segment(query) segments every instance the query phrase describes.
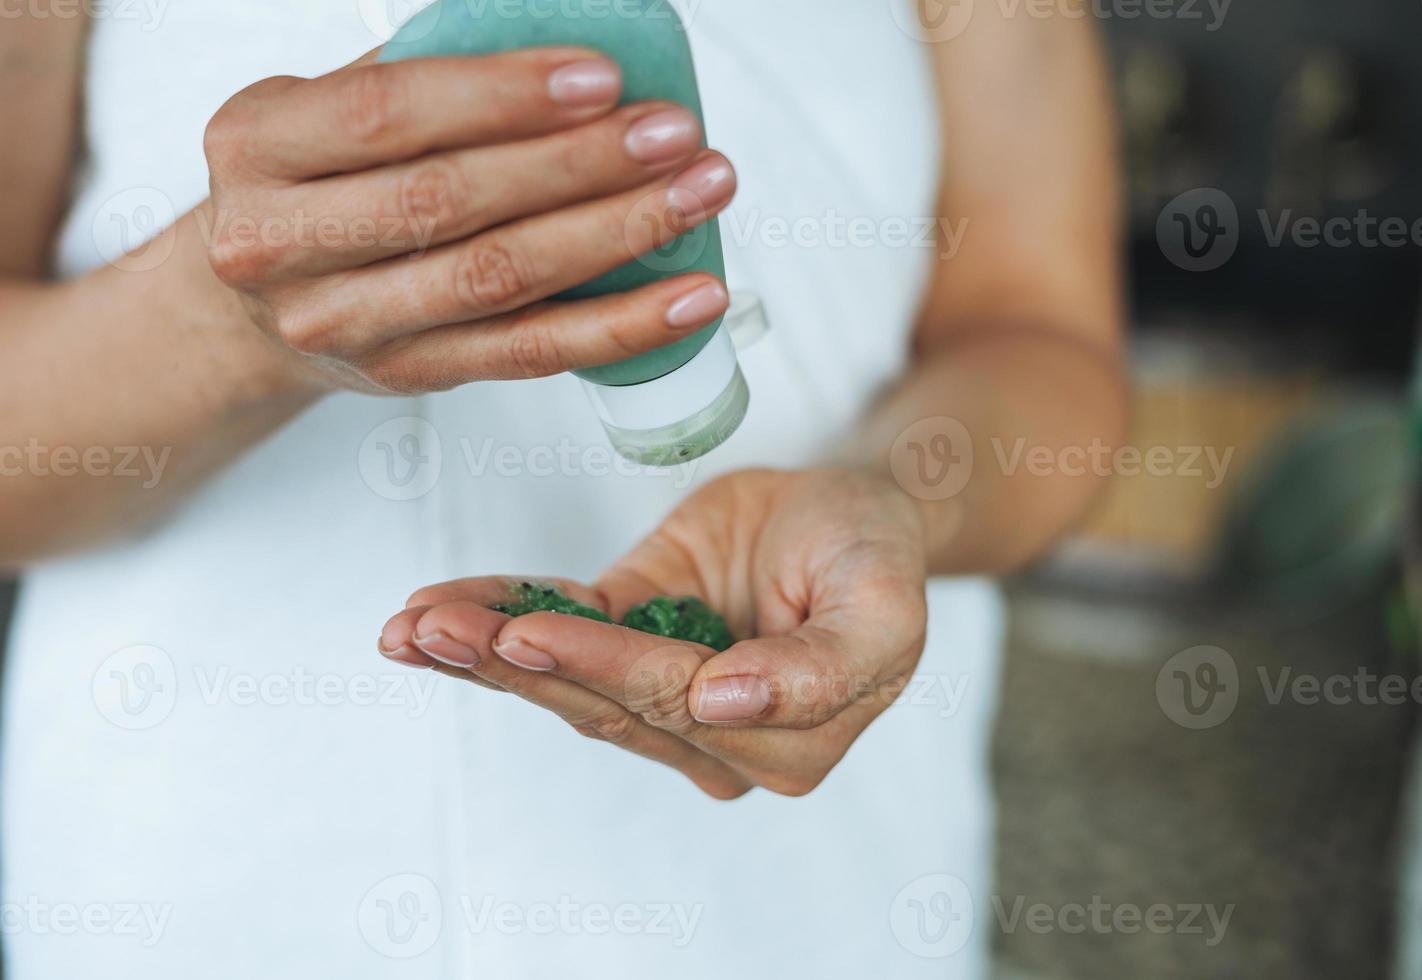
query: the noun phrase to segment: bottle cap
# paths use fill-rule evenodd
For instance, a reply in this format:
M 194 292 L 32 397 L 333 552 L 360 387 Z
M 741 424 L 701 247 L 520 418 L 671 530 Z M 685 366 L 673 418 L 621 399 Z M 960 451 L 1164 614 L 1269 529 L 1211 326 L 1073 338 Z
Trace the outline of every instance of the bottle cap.
M 728 327 L 723 323 L 702 350 L 680 367 L 660 377 L 635 385 L 609 386 L 584 381 L 584 385 L 615 450 L 625 458 L 649 466 L 672 466 L 703 456 L 727 440 L 744 420 L 749 401 L 749 390 L 740 370 Z

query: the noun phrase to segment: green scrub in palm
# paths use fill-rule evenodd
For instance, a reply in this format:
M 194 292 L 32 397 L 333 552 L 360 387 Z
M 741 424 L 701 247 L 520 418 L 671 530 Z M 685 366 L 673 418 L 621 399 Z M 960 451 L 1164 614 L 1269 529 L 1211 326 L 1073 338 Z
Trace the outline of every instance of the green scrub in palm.
M 729 648 L 735 641 L 723 617 L 695 596 L 658 596 L 631 608 L 624 616 L 619 625 L 646 633 L 698 643 L 719 651 Z M 577 602 L 552 585 L 535 582 L 522 582 L 513 588 L 510 600 L 492 607 L 495 611 L 514 617 L 545 611 L 577 616 L 606 623 L 614 622 L 607 614 L 596 608 Z

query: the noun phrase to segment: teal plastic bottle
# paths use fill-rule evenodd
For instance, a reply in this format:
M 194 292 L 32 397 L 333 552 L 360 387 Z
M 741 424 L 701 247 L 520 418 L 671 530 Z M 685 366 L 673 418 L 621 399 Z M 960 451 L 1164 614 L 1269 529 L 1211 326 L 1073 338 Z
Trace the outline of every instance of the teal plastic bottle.
M 702 118 L 700 96 L 684 25 L 666 0 L 475 0 L 437 0 L 401 27 L 379 56 L 382 62 L 431 56 L 484 55 L 537 46 L 583 46 L 601 51 L 620 64 L 624 78 L 623 103 L 660 99 L 679 103 Z M 650 465 L 669 465 L 699 457 L 724 442 L 743 420 L 750 397 L 725 325 L 720 318 L 690 336 L 626 360 L 574 372 L 586 383 L 593 403 L 614 447 L 624 456 Z M 630 290 L 672 276 L 700 270 L 725 279 L 719 224 L 714 219 L 686 232 L 671 244 L 560 295 L 558 299 L 577 299 Z

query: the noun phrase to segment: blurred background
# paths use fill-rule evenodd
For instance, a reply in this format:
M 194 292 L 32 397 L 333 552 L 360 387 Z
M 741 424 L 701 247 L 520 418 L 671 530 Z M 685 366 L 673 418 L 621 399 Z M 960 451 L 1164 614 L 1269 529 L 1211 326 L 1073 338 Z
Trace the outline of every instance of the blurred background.
M 1410 468 L 1422 429 L 1408 409 L 1416 361 L 1422 204 L 1422 64 L 1415 56 L 1422 5 L 1381 0 L 1146 3 L 1097 1 L 1096 11 L 1110 48 L 1125 136 L 1136 414 L 1131 444 L 1143 453 L 1139 476 L 1121 474 L 1087 525 L 1045 564 L 1010 583 L 1011 624 L 1004 696 L 992 760 L 1000 797 L 997 892 L 1059 907 L 1070 902 L 1233 906 L 1224 938 L 1202 934 L 1004 929 L 996 940 L 999 980 L 1386 977 L 1399 940 L 1422 926 L 1402 887 L 1409 760 L 1419 701 L 1376 697 L 1381 678 L 1417 678 L 1416 628 L 1407 600 L 1404 538 L 1420 552 Z M 1287 684 L 1302 677 L 1347 679 L 1317 698 Z M 0 623 L 9 607 L 10 587 L 0 585 Z M 1422 979 L 1422 961 L 1403 974 Z
M 1422 65 L 1415 56 L 1422 4 L 1253 0 L 1227 6 L 1166 4 L 1171 16 L 1120 16 L 1131 6 L 1102 4 L 1125 136 L 1135 405 L 1132 446 L 1164 453 L 1156 474 L 1118 475 L 1092 520 L 1047 563 L 1011 584 L 1011 629 L 1003 707 L 992 760 L 1001 801 L 997 893 L 1057 907 L 1070 902 L 1234 906 L 1224 938 L 1210 946 L 1210 934 L 1081 934 L 998 928 L 1000 978 L 1386 978 L 1396 944 L 1422 931 L 1422 911 L 1398 900 L 1408 821 L 1402 817 L 1418 701 L 1395 690 L 1417 676 L 1416 640 L 1403 589 L 1403 529 L 1418 497 L 1407 486 L 1417 443 L 1404 450 L 1422 265 L 1415 224 L 1422 215 Z M 1306 675 L 1335 682 L 1328 697 L 1291 684 Z M 1415 958 L 1400 975 L 1422 978 Z M 1386 676 L 1394 697 L 1376 696 Z

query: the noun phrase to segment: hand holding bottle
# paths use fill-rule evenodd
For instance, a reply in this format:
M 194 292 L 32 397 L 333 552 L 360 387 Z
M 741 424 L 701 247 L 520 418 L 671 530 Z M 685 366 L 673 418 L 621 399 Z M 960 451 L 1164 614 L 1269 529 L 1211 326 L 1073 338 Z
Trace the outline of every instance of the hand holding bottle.
M 425 58 L 380 65 L 370 56 L 324 77 L 266 79 L 237 94 L 213 117 L 204 140 L 211 173 L 209 259 L 220 280 L 238 293 L 252 323 L 298 355 L 299 372 L 323 385 L 389 394 L 443 390 L 474 380 L 537 377 L 602 364 L 673 342 L 722 315 L 729 301 L 724 285 L 705 272 L 677 276 L 630 292 L 570 302 L 545 302 L 549 297 L 627 263 L 719 213 L 735 193 L 735 172 L 723 155 L 701 148 L 701 131 L 693 113 L 668 103 L 639 103 L 615 109 L 622 88 L 618 66 L 591 50 L 543 47 L 482 57 Z

